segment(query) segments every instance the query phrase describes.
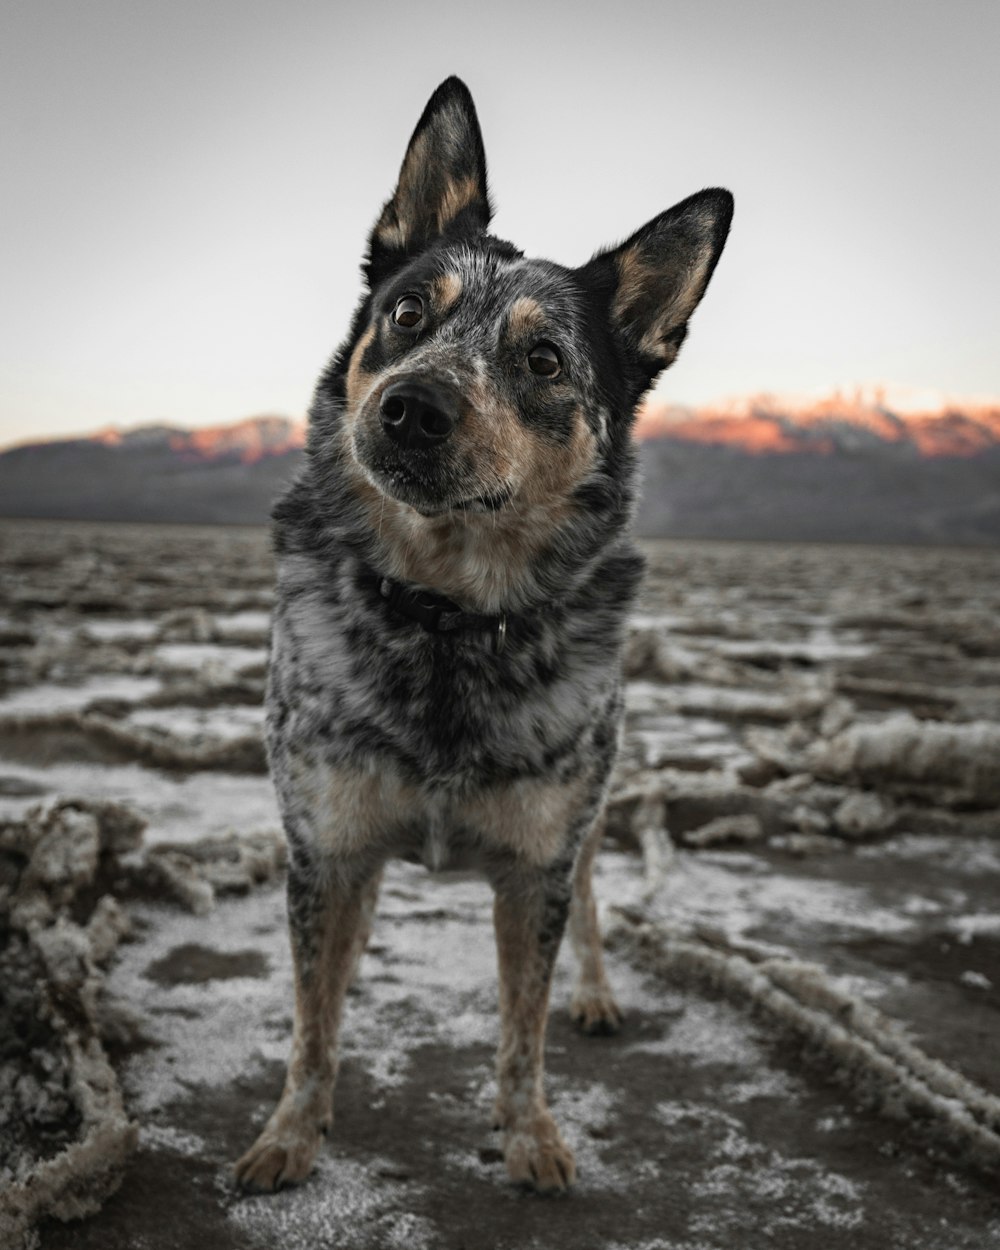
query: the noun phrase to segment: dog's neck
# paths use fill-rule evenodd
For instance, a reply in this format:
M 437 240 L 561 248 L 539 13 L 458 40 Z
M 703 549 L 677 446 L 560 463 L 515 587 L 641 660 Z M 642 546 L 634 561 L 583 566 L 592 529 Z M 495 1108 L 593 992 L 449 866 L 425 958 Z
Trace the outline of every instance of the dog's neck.
M 383 575 L 407 586 L 425 588 L 446 597 L 466 611 L 481 614 L 522 613 L 569 594 L 599 560 L 602 552 L 620 540 L 631 509 L 615 496 L 610 500 L 603 524 L 595 524 L 594 512 L 566 499 L 523 505 L 516 501 L 495 512 L 473 513 L 458 511 L 427 517 L 397 500 L 384 496 L 360 474 L 350 474 L 348 488 L 363 519 L 362 532 L 367 535 L 367 561 Z M 618 516 L 611 516 L 616 503 L 621 508 Z
M 465 611 L 488 615 L 521 614 L 566 598 L 591 577 L 605 555 L 625 541 L 634 508 L 634 461 L 630 453 L 614 472 L 598 464 L 576 495 L 526 504 L 516 499 L 494 512 L 455 511 L 428 517 L 381 492 L 367 479 L 356 462 L 317 430 L 313 430 L 305 471 L 275 510 L 277 550 L 299 550 L 327 559 L 346 549 L 383 577 L 444 596 Z
M 566 503 L 519 506 L 516 502 L 494 513 L 449 512 L 427 517 L 405 504 L 382 494 L 358 473 L 351 484 L 371 537 L 372 562 L 383 574 L 405 584 L 427 588 L 452 600 L 467 611 L 493 614 L 518 608 L 539 598 L 538 566 L 548 542 L 557 532 L 567 508 Z
M 508 628 L 508 613 L 502 612 L 492 615 L 467 612 L 445 596 L 412 587 L 367 570 L 377 583 L 380 595 L 389 610 L 414 622 L 427 632 L 440 634 L 457 633 L 475 633 L 487 636 L 494 654 L 500 654 L 506 647 Z

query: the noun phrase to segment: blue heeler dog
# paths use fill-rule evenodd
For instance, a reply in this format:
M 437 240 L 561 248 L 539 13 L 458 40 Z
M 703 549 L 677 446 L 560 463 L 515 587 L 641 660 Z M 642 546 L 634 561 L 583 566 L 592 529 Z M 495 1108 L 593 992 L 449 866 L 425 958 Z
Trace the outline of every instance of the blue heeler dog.
M 732 215 L 732 196 L 717 188 L 693 195 L 576 270 L 530 258 L 487 232 L 491 215 L 481 134 L 468 88 L 452 77 L 434 92 L 409 143 L 395 191 L 374 226 L 364 270 L 368 285 L 346 341 L 317 383 L 304 468 L 273 512 L 278 572 L 267 712 L 268 752 L 289 846 L 288 904 L 296 980 L 294 1040 L 284 1091 L 263 1132 L 235 1167 L 240 1185 L 269 1191 L 307 1176 L 331 1120 L 338 1034 L 345 994 L 369 932 L 382 866 L 390 856 L 422 861 L 431 869 L 479 866 L 494 889 L 501 1021 L 496 1114 L 509 1176 L 543 1191 L 563 1190 L 574 1178 L 574 1160 L 547 1108 L 541 1078 L 551 972 L 567 920 L 581 970 L 570 1009 L 585 1032 L 615 1031 L 621 1018 L 604 972 L 590 876 L 623 709 L 619 654 L 644 564 L 628 535 L 637 484 L 631 425 L 639 398 L 676 356 L 722 251 Z

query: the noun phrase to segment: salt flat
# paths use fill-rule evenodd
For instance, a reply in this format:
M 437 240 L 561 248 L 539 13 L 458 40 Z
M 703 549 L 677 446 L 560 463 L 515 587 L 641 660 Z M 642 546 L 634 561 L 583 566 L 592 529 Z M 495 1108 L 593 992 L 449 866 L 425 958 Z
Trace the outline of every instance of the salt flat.
M 0 953 L 11 989 L 1 1006 L 0 1174 L 15 1188 L 70 1154 L 90 1123 L 74 1103 L 65 1030 L 24 1022 L 52 1006 L 28 974 L 49 933 L 90 932 L 89 967 L 100 994 L 87 1026 L 117 1086 L 122 1164 L 111 1182 L 81 1156 L 75 1182 L 96 1210 L 67 1224 L 33 1209 L 43 1247 L 308 1246 L 705 1248 L 830 1246 L 936 1248 L 1000 1246 L 1000 1066 L 995 1045 L 1000 1008 L 1000 551 L 686 542 L 649 544 L 650 572 L 627 656 L 629 721 L 597 887 L 611 932 L 611 969 L 628 1020 L 619 1038 L 580 1038 L 566 1017 L 571 958 L 561 956 L 547 1050 L 550 1098 L 578 1157 L 580 1184 L 567 1198 L 543 1201 L 508 1185 L 488 1127 L 497 1014 L 489 893 L 483 882 L 395 866 L 387 878 L 373 941 L 348 1007 L 335 1129 L 311 1180 L 273 1198 L 237 1198 L 226 1168 L 252 1138 L 279 1090 L 290 1029 L 291 986 L 273 803 L 259 745 L 271 564 L 262 530 L 0 522 Z M 45 810 L 68 798 L 121 804 L 146 824 L 127 846 L 83 811 L 65 816 L 66 836 L 100 841 L 93 869 L 53 867 L 43 889 L 34 871 Z M 102 942 L 92 915 L 102 892 L 116 898 L 129 933 Z

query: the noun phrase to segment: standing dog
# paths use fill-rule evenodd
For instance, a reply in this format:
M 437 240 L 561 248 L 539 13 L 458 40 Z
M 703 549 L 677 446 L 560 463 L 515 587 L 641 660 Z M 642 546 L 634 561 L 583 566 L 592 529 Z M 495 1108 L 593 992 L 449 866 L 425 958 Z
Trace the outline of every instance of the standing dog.
M 343 999 L 369 931 L 382 865 L 392 856 L 421 860 L 431 869 L 477 865 L 494 886 L 501 1025 L 496 1113 L 509 1175 L 544 1191 L 562 1189 L 574 1179 L 574 1160 L 546 1106 L 541 1081 L 550 977 L 567 918 L 581 968 L 571 1012 L 586 1032 L 615 1031 L 621 1018 L 604 974 L 590 876 L 622 712 L 620 651 L 643 564 L 627 533 L 634 506 L 636 468 L 630 428 L 638 400 L 676 355 L 728 236 L 733 200 L 727 190 L 704 190 L 658 216 L 621 245 L 572 270 L 524 255 L 486 232 L 491 216 L 481 135 L 469 90 L 453 77 L 434 92 L 409 143 L 396 188 L 373 229 L 365 269 L 367 288 L 346 342 L 319 380 L 312 409 L 305 469 L 274 510 L 278 573 L 267 712 L 269 756 L 289 846 L 288 904 L 296 980 L 294 1040 L 283 1095 L 257 1141 L 235 1166 L 240 1185 L 269 1191 L 307 1176 L 331 1117 Z

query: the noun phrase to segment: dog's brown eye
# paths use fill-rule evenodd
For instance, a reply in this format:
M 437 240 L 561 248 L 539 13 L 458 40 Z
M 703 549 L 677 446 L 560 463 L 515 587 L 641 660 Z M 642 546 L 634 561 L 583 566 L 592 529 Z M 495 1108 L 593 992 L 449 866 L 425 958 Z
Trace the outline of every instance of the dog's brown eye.
M 423 319 L 423 303 L 419 297 L 412 295 L 406 295 L 397 300 L 393 314 L 393 319 L 397 325 L 409 328 L 416 326 Z
M 552 344 L 542 342 L 536 345 L 530 352 L 527 357 L 530 370 L 540 376 L 555 377 L 561 372 L 561 359 Z

